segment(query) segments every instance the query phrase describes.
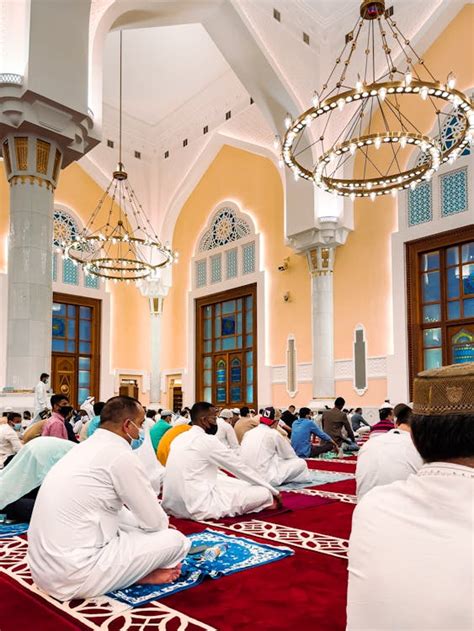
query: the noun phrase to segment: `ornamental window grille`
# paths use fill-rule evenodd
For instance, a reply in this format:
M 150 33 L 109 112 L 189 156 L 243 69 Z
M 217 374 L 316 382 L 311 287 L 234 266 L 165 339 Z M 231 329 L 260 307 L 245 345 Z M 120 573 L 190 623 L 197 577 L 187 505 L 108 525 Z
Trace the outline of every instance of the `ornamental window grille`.
M 251 234 L 251 230 L 249 224 L 242 218 L 237 216 L 236 212 L 232 208 L 224 207 L 217 214 L 214 218 L 210 227 L 205 233 L 200 241 L 199 252 L 204 252 L 227 245 L 229 243 L 234 242 Z
M 66 212 L 59 210 L 55 210 L 53 217 L 53 245 L 56 247 L 61 247 L 64 243 L 69 242 L 75 237 L 77 237 L 79 233 L 79 228 L 77 222 Z
M 440 140 L 442 153 L 443 153 L 450 149 L 457 140 L 463 134 L 464 125 L 463 120 L 456 113 L 447 119 L 442 129 L 440 136 L 437 137 L 438 141 Z M 427 152 L 420 152 L 417 159 L 416 164 L 418 167 L 428 161 L 429 155 Z M 468 145 L 462 152 L 461 156 L 466 156 L 471 154 L 471 149 Z
M 443 174 L 440 179 L 441 203 L 441 214 L 444 217 L 468 210 L 468 186 L 467 169 L 463 168 Z

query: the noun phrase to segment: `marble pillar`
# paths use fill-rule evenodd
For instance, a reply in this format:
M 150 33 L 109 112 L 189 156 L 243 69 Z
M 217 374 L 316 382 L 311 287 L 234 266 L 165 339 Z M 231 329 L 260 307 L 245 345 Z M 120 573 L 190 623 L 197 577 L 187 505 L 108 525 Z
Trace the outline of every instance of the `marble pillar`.
M 312 391 L 313 401 L 318 401 L 322 404 L 332 404 L 335 393 L 334 368 L 334 317 L 333 294 L 333 274 L 335 246 L 317 246 L 307 251 L 307 259 L 312 278 Z
M 10 229 L 8 249 L 8 289 L 6 387 L 16 390 L 31 389 L 37 382 L 42 372 L 50 372 L 51 355 L 52 255 L 52 232 L 54 193 L 61 166 L 62 152 L 54 141 L 33 135 L 14 133 L 2 139 L 2 145 L 5 169 L 10 186 Z
M 150 408 L 159 408 L 161 399 L 161 352 L 162 318 L 164 302 L 169 290 L 169 287 L 161 277 L 151 279 L 147 279 L 141 282 L 140 289 L 143 295 L 149 298 L 149 302 L 151 325 L 151 363 L 150 386 Z

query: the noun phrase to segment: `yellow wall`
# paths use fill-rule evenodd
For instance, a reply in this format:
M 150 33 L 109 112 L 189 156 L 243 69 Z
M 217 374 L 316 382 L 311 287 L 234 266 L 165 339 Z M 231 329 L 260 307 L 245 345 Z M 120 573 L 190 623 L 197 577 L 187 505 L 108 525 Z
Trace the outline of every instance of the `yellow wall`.
M 346 359 L 352 357 L 353 330 L 360 322 L 366 327 L 368 356 L 384 356 L 393 352 L 391 336 L 391 234 L 397 230 L 397 200 L 389 196 L 382 196 L 372 202 L 366 199 L 356 200 L 354 207 L 354 231 L 349 235 L 346 245 L 337 249 L 336 254 L 334 278 L 335 312 L 335 359 Z M 429 69 L 441 79 L 446 78 L 450 71 L 454 69 L 457 79 L 456 88 L 466 90 L 474 86 L 474 47 L 472 30 L 474 22 L 474 6 L 466 5 L 423 56 Z M 410 106 L 409 116 L 423 132 L 430 132 L 434 122 L 434 116 L 423 126 L 420 114 L 422 103 L 416 96 L 406 102 Z M 361 404 L 374 403 L 383 399 L 380 379 L 369 383 L 369 390 L 363 398 L 356 397 Z M 348 390 L 350 383 L 338 383 L 338 392 Z
M 226 200 L 236 202 L 242 211 L 246 212 L 252 217 L 261 236 L 263 267 L 266 271 L 265 281 L 267 285 L 269 298 L 266 316 L 269 335 L 268 364 L 273 365 L 286 363 L 286 342 L 289 332 L 296 335 L 298 362 L 311 362 L 311 336 L 310 277 L 305 258 L 296 255 L 284 245 L 283 193 L 280 175 L 271 160 L 225 145 L 210 166 L 183 206 L 174 231 L 173 246 L 180 254 L 179 263 L 173 267 L 173 286 L 165 302 L 163 321 L 163 335 L 164 343 L 162 363 L 164 369 L 171 370 L 187 366 L 187 307 L 188 293 L 191 288 L 191 261 L 198 238 L 206 226 L 217 205 Z M 289 269 L 285 272 L 278 272 L 277 268 L 286 256 L 291 256 Z M 292 300 L 286 304 L 282 297 L 288 290 Z M 289 398 L 286 394 L 275 404 L 286 404 Z

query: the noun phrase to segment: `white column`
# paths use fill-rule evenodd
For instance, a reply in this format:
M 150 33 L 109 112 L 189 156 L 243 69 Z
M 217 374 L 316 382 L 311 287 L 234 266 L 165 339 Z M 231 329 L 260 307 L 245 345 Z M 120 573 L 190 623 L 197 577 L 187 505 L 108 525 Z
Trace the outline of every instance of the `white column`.
M 149 298 L 149 302 L 151 322 L 151 363 L 150 386 L 150 408 L 160 407 L 161 397 L 161 347 L 162 319 L 164 300 L 168 293 L 169 287 L 165 279 L 168 279 L 168 273 L 164 269 L 158 276 L 150 280 L 148 279 L 141 282 L 140 287 L 141 293 Z
M 50 372 L 51 356 L 51 334 L 52 277 L 51 266 L 53 196 L 61 164 L 62 153 L 54 141 L 22 133 L 9 135 L 3 141 L 4 164 L 10 185 L 10 228 L 8 254 L 8 292 L 6 386 L 18 390 L 32 388 L 42 372 Z
M 332 402 L 335 393 L 334 370 L 334 316 L 333 293 L 333 272 L 335 247 L 318 246 L 307 251 L 307 258 L 312 278 L 312 395 L 314 401 L 327 402 Z

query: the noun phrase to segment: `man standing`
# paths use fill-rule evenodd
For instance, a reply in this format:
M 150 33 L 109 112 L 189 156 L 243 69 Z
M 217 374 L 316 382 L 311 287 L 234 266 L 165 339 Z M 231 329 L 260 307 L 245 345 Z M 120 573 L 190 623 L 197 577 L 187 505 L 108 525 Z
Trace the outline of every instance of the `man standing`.
M 39 421 L 41 417 L 40 418 L 40 413 L 48 409 L 48 401 L 47 384 L 50 376 L 46 373 L 41 373 L 40 380 L 34 389 L 34 415 L 33 422 Z
M 259 418 L 255 416 L 254 417 L 250 416 L 250 411 L 247 406 L 243 406 L 240 410 L 240 420 L 237 421 L 234 428 L 239 444 L 241 445 L 244 434 L 251 429 L 259 425 Z
M 68 453 L 51 469 L 43 483 L 37 497 L 28 535 L 29 543 L 28 560 L 34 581 L 40 588 L 59 600 L 94 597 L 139 582 L 157 584 L 172 582 L 180 575 L 180 564 L 190 547 L 189 540 L 176 530 L 168 529 L 168 519 L 161 507 L 140 460 L 134 456 L 129 444 L 139 439 L 145 412 L 138 401 L 130 397 L 118 396 L 109 400 L 102 410 L 100 427 L 89 439 L 81 443 Z
M 68 398 L 61 394 L 54 394 L 51 398 L 52 415 L 46 422 L 43 427 L 42 436 L 53 436 L 67 440 L 68 438 L 68 432 L 65 423 L 66 419 L 70 416 L 73 410 L 72 406 L 70 406 Z
M 471 631 L 474 627 L 474 564 L 473 560 L 474 504 L 474 363 L 465 363 L 419 373 L 414 383 L 414 414 L 411 424 L 413 440 L 425 464 L 417 473 L 406 480 L 375 488 L 365 495 L 355 509 L 349 546 L 349 576 L 347 618 L 347 631 L 394 629 L 399 630 L 442 630 Z M 373 441 L 376 446 L 382 437 Z M 395 592 L 396 586 L 405 586 Z
M 322 431 L 312 418 L 311 409 L 304 407 L 299 410 L 299 417 L 293 422 L 292 429 L 291 444 L 297 455 L 301 458 L 305 458 L 316 457 L 334 449 L 337 451 L 337 446 L 329 435 Z M 322 442 L 318 445 L 312 444 L 312 436 L 317 436 Z
M 370 440 L 361 448 L 357 459 L 356 472 L 357 495 L 359 499 L 374 487 L 390 483 L 399 480 L 405 480 L 412 474 L 417 472 L 423 464 L 421 457 L 413 443 L 411 435 L 411 427 L 412 411 L 409 406 L 401 404 L 396 406 L 397 414 L 396 428 L 382 434 L 375 440 Z
M 242 462 L 235 452 L 225 447 L 217 438 L 217 410 L 212 404 L 205 402 L 194 403 L 191 412 L 191 429 L 173 440 L 167 461 L 163 489 L 163 508 L 174 516 L 197 520 L 216 519 L 260 511 L 266 508 L 279 506 L 281 501 L 278 491 L 265 481 L 252 469 Z M 220 468 L 231 473 L 237 478 L 232 478 L 221 473 Z
M 247 432 L 244 436 L 241 448 L 241 458 L 248 466 L 254 468 L 261 477 L 274 487 L 291 482 L 304 482 L 308 480 L 308 468 L 306 463 L 303 459 L 298 457 L 288 440 L 279 434 L 277 429 L 279 421 L 276 417 L 274 407 L 267 407 L 260 419 L 259 426 Z
M 338 447 L 352 451 L 358 451 L 359 448 L 356 443 L 353 431 L 346 414 L 342 412 L 346 401 L 341 397 L 339 397 L 335 400 L 333 409 L 324 412 L 322 418 L 322 423 L 324 431 L 328 434 Z M 343 428 L 347 433 L 348 440 L 343 436 Z

